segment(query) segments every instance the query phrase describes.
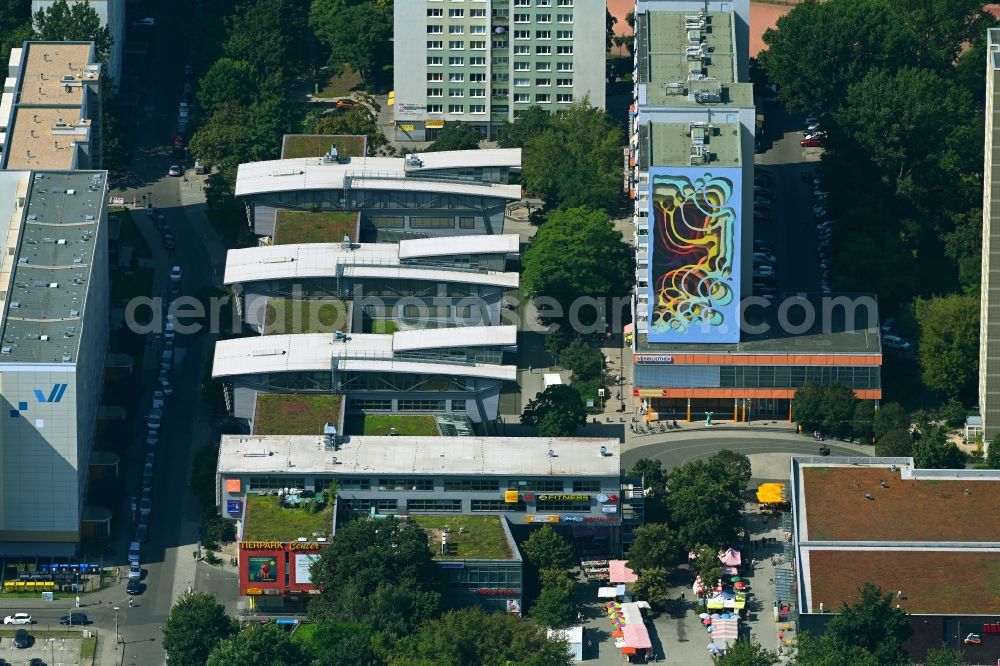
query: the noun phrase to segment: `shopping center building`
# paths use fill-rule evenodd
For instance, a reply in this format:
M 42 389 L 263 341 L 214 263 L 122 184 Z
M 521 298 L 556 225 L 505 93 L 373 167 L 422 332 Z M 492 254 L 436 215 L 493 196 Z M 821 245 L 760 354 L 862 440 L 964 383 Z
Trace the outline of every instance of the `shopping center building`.
M 627 185 L 634 204 L 636 285 L 632 324 L 625 335 L 632 340 L 635 394 L 649 419 L 711 417 L 738 422 L 760 417 L 794 419 L 793 393 L 808 382 L 840 382 L 852 387 L 859 398 L 878 400 L 881 396 L 881 359 L 877 301 L 869 295 L 839 296 L 799 293 L 778 302 L 754 296 L 752 287 L 755 106 L 748 71 L 749 2 L 690 2 L 686 0 L 639 0 L 636 9 L 634 99 L 630 117 Z
M 870 582 L 892 596 L 894 604 L 908 613 L 913 634 L 903 645 L 913 662 L 922 663 L 928 650 L 944 646 L 962 653 L 964 663 L 993 663 L 1000 659 L 1000 596 L 991 582 L 1000 574 L 1000 523 L 987 508 L 1000 501 L 1000 470 L 916 470 L 912 458 L 876 458 L 796 457 L 791 460 L 790 496 L 792 514 L 784 528 L 792 534 L 785 544 L 785 564 L 776 569 L 777 598 L 791 602 L 799 630 L 820 634 L 844 603 L 856 602 L 860 585 Z M 971 633 L 977 640 L 966 640 Z
M 450 602 L 456 605 L 481 604 L 496 610 L 519 612 L 522 600 L 522 562 L 511 531 L 545 523 L 574 534 L 587 532 L 615 542 L 634 514 L 631 501 L 623 497 L 620 475 L 620 445 L 617 439 L 592 438 L 438 437 L 406 437 L 240 436 L 224 435 L 218 459 L 217 501 L 225 516 L 236 519 L 240 541 L 240 594 L 256 597 L 259 604 L 281 604 L 290 611 L 305 604 L 295 597 L 313 593 L 308 573 L 309 559 L 326 545 L 336 528 L 357 515 L 376 520 L 394 516 L 410 520 L 428 531 L 437 562 L 448 573 Z M 319 523 L 307 533 L 290 533 L 279 511 L 304 510 L 279 507 L 281 496 L 310 498 L 336 488 L 336 501 L 313 515 Z
M 249 222 L 259 236 L 274 238 L 281 211 L 324 212 L 354 212 L 360 214 L 360 236 L 351 241 L 379 241 L 442 236 L 502 234 L 506 205 L 521 198 L 521 186 L 509 182 L 521 169 L 521 149 L 489 149 L 485 150 L 451 151 L 411 154 L 405 157 L 300 158 L 241 164 L 238 170 L 235 194 L 246 202 Z M 342 238 L 331 238 L 326 240 L 339 242 Z

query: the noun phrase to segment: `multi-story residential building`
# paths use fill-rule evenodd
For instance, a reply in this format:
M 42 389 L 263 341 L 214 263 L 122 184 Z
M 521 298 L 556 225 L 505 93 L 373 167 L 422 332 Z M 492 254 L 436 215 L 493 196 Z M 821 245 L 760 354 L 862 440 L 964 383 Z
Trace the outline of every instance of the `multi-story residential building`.
M 111 78 L 112 91 L 117 91 L 122 76 L 123 58 L 125 38 L 126 0 L 88 0 L 91 7 L 97 12 L 102 27 L 107 27 L 113 41 L 108 59 L 106 71 Z M 33 14 L 42 9 L 50 9 L 56 0 L 32 0 L 31 10 Z M 69 5 L 78 4 L 84 0 L 68 0 Z
M 983 441 L 988 443 L 1000 433 L 1000 286 L 996 272 L 1000 269 L 1000 252 L 992 251 L 1000 248 L 1000 206 L 994 194 L 992 184 L 992 172 L 994 164 L 994 147 L 1000 144 L 1000 128 L 994 123 L 994 114 L 999 107 L 998 98 L 1000 90 L 1000 29 L 989 29 L 988 37 L 986 87 L 983 220 L 979 357 L 979 402 L 983 423 Z M 998 221 L 993 220 L 995 212 Z
M 239 166 L 235 193 L 246 200 L 249 221 L 258 235 L 272 237 L 281 211 L 354 212 L 360 215 L 360 240 L 395 240 L 408 237 L 502 234 L 505 206 L 521 197 L 521 186 L 509 183 L 511 174 L 521 171 L 521 149 L 496 149 L 412 154 L 404 158 L 298 158 L 243 164 Z M 343 238 L 329 238 L 324 241 L 339 242 Z
M 755 113 L 752 85 L 747 81 L 749 1 L 639 0 L 636 7 L 635 80 L 627 173 L 629 192 L 633 200 L 637 273 L 633 323 L 634 396 L 640 399 L 649 418 L 693 418 L 694 413 L 741 421 L 760 416 L 794 418 L 791 402 L 796 389 L 811 381 L 846 383 L 862 398 L 879 400 L 881 353 L 875 297 L 795 296 L 779 305 L 763 298 L 752 301 L 754 153 Z M 792 309 L 812 314 L 789 327 L 786 315 Z
M 12 49 L 3 93 L 0 102 L 0 169 L 99 169 L 102 162 L 101 133 L 101 67 L 97 60 L 92 42 L 25 42 L 23 47 Z
M 109 297 L 106 220 L 107 172 L 87 171 L 30 171 L 0 170 L 0 235 L 6 250 L 0 256 L 0 402 L 4 413 L 0 420 L 0 555 L 73 555 L 82 534 L 109 536 L 110 511 L 84 507 L 90 453 L 93 445 L 109 331 Z
M 988 582 L 1000 567 L 999 521 L 995 526 L 991 511 L 982 510 L 1000 499 L 1000 470 L 916 469 L 912 458 L 832 457 L 796 457 L 791 460 L 790 515 L 785 516 L 784 562 L 775 570 L 776 598 L 791 605 L 789 619 L 798 621 L 798 629 L 819 635 L 845 604 L 857 602 L 861 585 L 868 583 L 893 596 L 893 604 L 907 613 L 912 632 L 902 646 L 915 663 L 923 662 L 928 650 L 944 647 L 962 652 L 962 663 L 987 664 L 1000 659 L 997 617 L 1000 612 L 1000 593 Z
M 432 141 L 447 122 L 467 122 L 486 138 L 494 138 L 505 121 L 514 120 L 523 109 L 536 105 L 553 113 L 577 100 L 588 98 L 593 107 L 605 107 L 606 0 L 417 0 L 394 4 L 395 78 L 395 136 L 398 141 Z

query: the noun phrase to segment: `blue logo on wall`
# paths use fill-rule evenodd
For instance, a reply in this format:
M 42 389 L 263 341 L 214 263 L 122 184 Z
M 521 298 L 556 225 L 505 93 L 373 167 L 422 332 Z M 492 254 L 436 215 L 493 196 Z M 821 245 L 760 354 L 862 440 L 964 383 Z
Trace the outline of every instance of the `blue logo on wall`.
M 41 389 L 34 389 L 34 394 L 39 403 L 60 403 L 69 384 L 61 383 L 63 384 L 54 384 L 47 396 Z M 10 410 L 10 417 L 18 417 L 21 412 L 27 411 L 29 407 L 27 401 L 19 401 L 17 409 Z

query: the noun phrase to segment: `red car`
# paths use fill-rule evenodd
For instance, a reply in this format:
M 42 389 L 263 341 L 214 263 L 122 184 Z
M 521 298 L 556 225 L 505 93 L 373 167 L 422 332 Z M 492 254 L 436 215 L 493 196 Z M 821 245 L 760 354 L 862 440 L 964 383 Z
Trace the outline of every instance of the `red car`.
M 820 148 L 824 147 L 824 138 L 820 136 L 811 136 L 803 139 L 799 144 L 803 147 Z
M 183 147 L 186 146 L 186 141 L 183 137 L 178 135 L 174 138 L 173 142 L 175 146 Z

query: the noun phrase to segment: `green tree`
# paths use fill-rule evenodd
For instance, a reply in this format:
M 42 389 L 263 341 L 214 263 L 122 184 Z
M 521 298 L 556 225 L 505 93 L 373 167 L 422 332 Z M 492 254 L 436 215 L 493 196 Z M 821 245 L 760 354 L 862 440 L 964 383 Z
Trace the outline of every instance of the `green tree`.
M 634 585 L 635 596 L 647 601 L 654 607 L 662 607 L 670 598 L 669 590 L 671 585 L 667 568 L 662 567 L 645 568 L 639 575 Z
M 971 394 L 977 381 L 979 344 L 979 297 L 954 294 L 926 299 L 916 299 L 915 312 L 920 327 L 919 356 L 924 384 L 929 388 L 940 391 L 950 397 Z
M 670 525 L 676 529 L 683 545 L 708 544 L 717 550 L 731 544 L 741 523 L 742 498 L 743 486 L 738 478 L 727 473 L 724 467 L 701 460 L 694 460 L 671 470 L 668 476 Z
M 560 303 L 566 312 L 583 297 L 604 299 L 624 296 L 630 278 L 633 279 L 634 254 L 603 211 L 585 207 L 553 210 L 538 230 L 524 254 L 521 288 L 532 298 L 549 297 Z
M 605 51 L 610 51 L 612 45 L 614 34 L 614 27 L 617 23 L 617 19 L 606 7 L 606 46 Z
M 723 474 L 734 479 L 741 488 L 745 487 L 750 481 L 752 477 L 752 465 L 747 455 L 727 449 L 723 449 L 712 456 L 709 460 L 710 465 L 718 466 L 721 470 Z
M 964 657 L 961 651 L 952 649 L 942 643 L 941 647 L 928 650 L 921 666 L 963 666 L 966 662 Z
M 684 560 L 685 550 L 677 534 L 661 523 L 647 523 L 634 529 L 634 540 L 627 553 L 629 568 L 638 573 L 654 569 L 668 569 L 679 564 Z
M 911 425 L 910 417 L 906 410 L 898 403 L 892 402 L 884 405 L 875 413 L 874 424 L 874 433 L 876 437 L 880 439 L 888 432 L 894 430 L 902 430 L 909 432 Z
M 211 652 L 205 666 L 298 666 L 304 659 L 301 648 L 291 640 L 287 631 L 275 623 L 265 625 L 252 625 L 229 638 L 222 640 Z
M 377 117 L 380 107 L 371 95 L 364 93 L 355 93 L 353 97 L 359 103 L 357 107 L 344 112 L 329 113 L 315 112 L 306 116 L 304 125 L 309 133 L 334 135 L 341 134 L 361 135 L 366 136 L 368 149 L 372 155 L 382 150 L 390 154 L 394 152 L 385 135 L 377 125 Z
M 328 621 L 347 622 L 356 621 L 371 627 L 381 634 L 397 637 L 411 634 L 425 622 L 433 620 L 441 611 L 442 594 L 435 589 L 427 589 L 408 579 L 398 583 L 378 582 L 372 590 L 371 581 L 354 578 L 334 594 L 319 597 L 310 604 L 310 616 Z
M 364 0 L 312 0 L 308 23 L 319 39 L 329 50 L 328 66 L 332 72 L 340 72 L 344 65 L 348 65 L 360 74 L 366 86 L 373 86 L 385 66 L 391 63 L 393 55 L 391 45 L 393 30 L 393 11 L 390 3 L 381 4 L 368 2 Z
M 887 431 L 876 441 L 875 448 L 875 455 L 882 457 L 908 457 L 913 455 L 913 440 L 908 429 L 896 429 Z
M 546 351 L 553 360 L 553 365 L 557 363 L 561 353 L 567 346 L 570 343 L 562 328 L 555 328 L 544 337 L 543 344 Z
M 540 572 L 541 586 L 541 592 L 531 607 L 530 616 L 539 624 L 545 627 L 555 629 L 563 629 L 573 624 L 577 616 L 577 609 L 573 599 L 574 582 L 566 570 L 562 569 L 545 569 Z
M 437 138 L 424 152 L 431 152 L 465 150 L 477 150 L 482 137 L 470 124 L 461 122 L 447 122 Z
M 996 437 L 985 447 L 984 464 L 987 469 L 1000 469 L 1000 437 Z
M 352 622 L 325 622 L 317 624 L 304 648 L 312 659 L 313 666 L 376 666 L 385 662 L 376 654 L 372 646 L 372 632 L 370 627 Z
M 955 443 L 947 440 L 947 432 L 945 428 L 938 426 L 933 426 L 921 432 L 919 437 L 914 440 L 912 447 L 914 463 L 917 468 L 926 469 L 965 469 L 966 455 L 959 449 Z
M 393 655 L 390 661 L 391 666 L 506 666 L 511 663 L 523 666 L 571 666 L 572 660 L 564 641 L 548 638 L 544 629 L 533 623 L 526 622 L 511 613 L 488 613 L 478 608 L 470 608 L 446 613 L 432 623 L 426 624 L 414 635 L 396 644 Z
M 537 395 L 535 399 L 529 401 L 521 416 L 521 423 L 525 425 L 536 426 L 540 436 L 547 437 L 569 436 L 575 433 L 578 428 L 586 422 L 587 412 L 579 393 L 568 385 L 558 384 L 549 387 Z
M 203 112 L 210 115 L 215 108 L 227 102 L 235 102 L 241 104 L 249 104 L 255 97 L 258 90 L 257 79 L 253 66 L 248 62 L 224 57 L 216 61 L 199 80 L 197 98 Z
M 718 549 L 708 545 L 700 545 L 693 549 L 697 557 L 690 563 L 691 569 L 699 575 L 702 579 L 703 584 L 706 590 L 710 590 L 714 588 L 718 580 L 722 579 L 723 575 L 723 566 L 718 557 Z
M 547 129 L 524 144 L 522 182 L 527 191 L 542 198 L 549 209 L 588 206 L 614 213 L 621 209 L 624 201 L 621 180 L 622 147 L 624 140 L 622 129 L 605 111 L 590 106 L 589 101 L 585 99 L 551 116 Z
M 958 399 L 953 397 L 939 407 L 937 411 L 938 418 L 944 421 L 949 428 L 958 428 L 964 425 L 967 417 L 967 411 L 964 405 Z
M 719 666 L 772 666 L 781 660 L 776 652 L 763 648 L 754 637 L 738 639 L 717 662 Z
M 181 596 L 168 615 L 163 631 L 163 646 L 171 663 L 180 664 L 204 664 L 215 647 L 222 641 L 234 635 L 237 630 L 237 623 L 226 614 L 225 608 L 212 595 L 203 593 L 189 593 Z
M 884 666 L 877 657 L 862 647 L 848 644 L 841 643 L 828 634 L 817 637 L 808 632 L 801 632 L 798 638 L 798 648 L 795 662 L 797 666 Z
M 209 118 L 193 135 L 190 144 L 192 154 L 214 165 L 235 169 L 241 163 L 277 158 L 280 136 L 284 128 L 279 123 L 281 119 L 273 115 L 266 118 L 264 114 L 273 112 L 263 99 L 248 106 L 234 101 L 224 103 L 218 106 Z
M 793 406 L 793 412 L 798 423 L 806 430 L 820 430 L 825 433 L 836 436 L 844 436 L 850 433 L 857 402 L 852 389 L 848 386 L 836 382 L 822 385 L 811 382 L 796 391 Z
M 0 0 L 0 56 L 3 62 L 9 62 L 10 49 L 19 46 L 26 40 L 31 39 L 31 0 Z
M 827 625 L 824 633 L 830 636 L 835 643 L 860 647 L 875 656 L 884 665 L 909 663 L 906 654 L 902 647 L 903 643 L 912 633 L 907 614 L 904 610 L 897 608 L 892 594 L 885 594 L 876 586 L 866 582 L 858 589 L 858 599 L 851 605 L 843 604 L 836 615 Z
M 562 367 L 572 371 L 574 380 L 586 381 L 600 378 L 603 374 L 604 364 L 604 357 L 601 351 L 592 347 L 582 339 L 576 338 L 559 354 L 559 363 Z
M 303 48 L 303 42 L 308 35 L 304 18 L 303 0 L 244 0 L 228 20 L 228 37 L 223 46 L 224 53 L 231 59 L 250 63 L 260 74 L 267 76 L 285 70 L 295 74 L 302 69 L 308 49 Z
M 529 563 L 539 570 L 567 570 L 574 565 L 573 547 L 548 524 L 531 533 L 522 545 L 521 549 Z
M 100 16 L 87 0 L 69 5 L 66 0 L 56 0 L 50 7 L 39 9 L 33 16 L 33 39 L 45 41 L 93 41 L 98 55 L 102 63 L 107 63 L 114 41 L 107 27 L 102 27 Z
M 648 489 L 645 499 L 644 508 L 644 517 L 647 524 L 654 523 L 664 523 L 668 520 L 666 482 L 666 473 L 662 467 L 662 462 L 657 459 L 642 458 L 636 461 L 629 475 L 632 480 L 643 483 L 643 489 Z
M 532 105 L 519 113 L 518 117 L 513 122 L 505 121 L 498 142 L 500 148 L 522 148 L 532 139 L 538 136 L 548 128 L 551 114 L 537 105 Z
M 856 404 L 852 418 L 851 425 L 851 436 L 859 439 L 863 443 L 870 443 L 874 430 L 875 408 L 873 401 L 859 400 Z

